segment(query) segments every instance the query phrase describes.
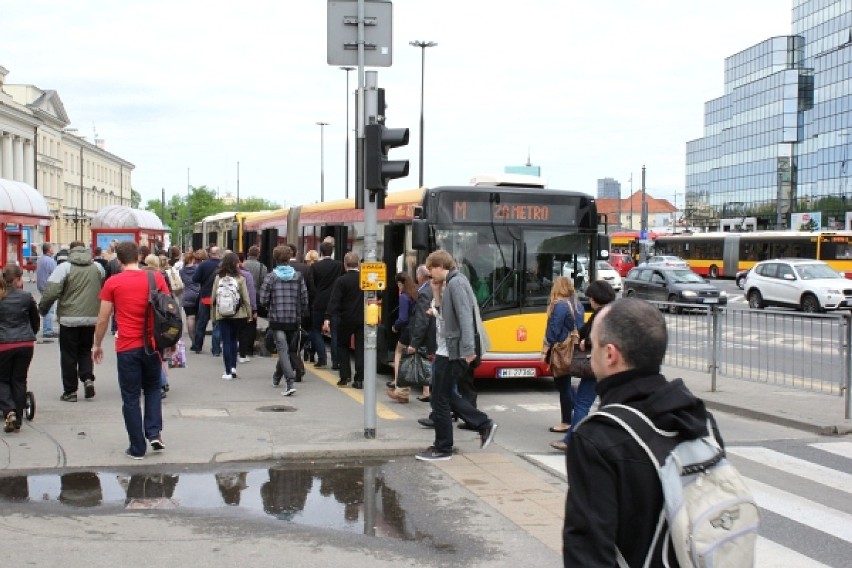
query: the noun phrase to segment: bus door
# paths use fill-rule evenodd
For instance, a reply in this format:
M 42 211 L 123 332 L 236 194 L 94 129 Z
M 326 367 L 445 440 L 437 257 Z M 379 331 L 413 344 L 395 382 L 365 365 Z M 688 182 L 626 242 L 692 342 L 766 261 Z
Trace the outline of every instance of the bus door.
M 342 262 L 344 256 L 350 249 L 348 241 L 348 227 L 344 225 L 334 225 L 330 226 L 323 226 L 320 231 L 322 239 L 330 236 L 334 238 L 334 251 L 333 258 Z
M 725 235 L 723 243 L 723 269 L 720 275 L 733 278 L 739 270 L 740 250 L 740 235 L 737 234 Z
M 386 289 L 378 295 L 381 302 L 381 321 L 377 333 L 377 341 L 379 362 L 388 363 L 393 361 L 394 352 L 398 336 L 391 330 L 398 316 L 399 298 L 398 289 L 395 278 L 397 273 L 400 257 L 405 257 L 406 225 L 388 223 L 383 226 L 383 244 L 381 261 L 386 265 Z M 414 270 L 409 267 L 403 266 L 403 270 L 415 279 Z

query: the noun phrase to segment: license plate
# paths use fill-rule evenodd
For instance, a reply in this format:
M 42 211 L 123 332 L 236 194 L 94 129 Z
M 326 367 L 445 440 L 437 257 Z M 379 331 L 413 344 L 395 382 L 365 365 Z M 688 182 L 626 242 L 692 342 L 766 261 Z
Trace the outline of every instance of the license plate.
M 713 304 L 718 303 L 718 298 L 705 298 L 704 301 L 704 303 Z
M 504 369 L 499 369 L 497 374 L 499 378 L 522 377 L 536 377 L 536 368 L 506 368 Z

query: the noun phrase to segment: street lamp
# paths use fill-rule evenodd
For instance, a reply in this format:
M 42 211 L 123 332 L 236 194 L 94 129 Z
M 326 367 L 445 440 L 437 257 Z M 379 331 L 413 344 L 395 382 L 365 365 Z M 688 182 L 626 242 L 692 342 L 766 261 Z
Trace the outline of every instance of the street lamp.
M 320 126 L 321 136 L 321 179 L 320 177 L 321 185 L 321 202 L 324 202 L 324 127 L 330 124 L 329 123 L 320 121 L 315 124 Z
M 408 42 L 412 46 L 421 48 L 421 104 L 420 123 L 419 146 L 419 187 L 424 187 L 424 171 L 423 167 L 424 159 L 424 95 L 425 73 L 425 48 L 437 46 L 437 42 L 418 40 Z
M 349 167 L 350 147 L 349 142 L 350 138 L 349 125 L 349 72 L 354 70 L 356 67 L 348 66 L 341 66 L 340 69 L 346 71 L 346 122 L 345 133 L 346 137 L 345 154 L 345 198 L 349 199 Z

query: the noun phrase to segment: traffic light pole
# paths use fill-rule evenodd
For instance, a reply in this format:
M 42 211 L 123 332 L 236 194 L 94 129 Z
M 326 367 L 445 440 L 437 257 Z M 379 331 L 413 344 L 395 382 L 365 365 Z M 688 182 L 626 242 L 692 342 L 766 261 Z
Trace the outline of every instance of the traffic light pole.
M 370 200 L 365 188 L 364 177 L 364 154 L 365 126 L 371 120 L 375 121 L 377 75 L 375 71 L 364 73 L 365 58 L 364 50 L 365 44 L 365 11 L 364 0 L 358 0 L 358 75 L 359 85 L 356 157 L 356 184 L 355 191 L 359 192 L 364 208 L 364 245 L 362 261 L 375 262 L 377 258 L 377 215 L 376 200 Z M 364 409 L 364 437 L 373 440 L 376 436 L 377 414 L 376 408 L 377 400 L 376 385 L 377 363 L 377 326 L 365 316 L 364 331 L 364 375 L 363 379 Z M 376 291 L 365 291 L 363 309 L 366 316 L 368 304 L 376 302 Z M 368 114 L 367 107 L 371 107 L 372 115 Z

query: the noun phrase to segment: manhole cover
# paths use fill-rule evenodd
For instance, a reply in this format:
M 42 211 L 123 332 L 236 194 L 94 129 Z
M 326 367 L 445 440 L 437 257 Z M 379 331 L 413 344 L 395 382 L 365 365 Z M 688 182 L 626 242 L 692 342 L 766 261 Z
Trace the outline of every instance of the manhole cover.
M 257 410 L 261 412 L 295 412 L 296 408 L 291 406 L 285 405 L 273 405 L 271 406 L 267 406 L 259 407 Z

